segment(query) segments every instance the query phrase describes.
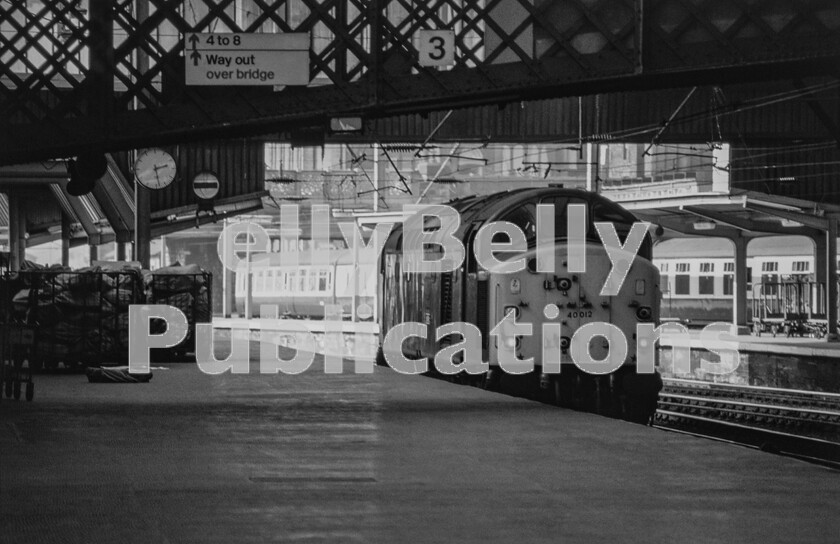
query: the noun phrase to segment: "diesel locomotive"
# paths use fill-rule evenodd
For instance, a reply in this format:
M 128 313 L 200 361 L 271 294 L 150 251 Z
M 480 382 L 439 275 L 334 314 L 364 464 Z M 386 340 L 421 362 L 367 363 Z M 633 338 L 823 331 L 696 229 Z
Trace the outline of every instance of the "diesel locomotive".
M 419 273 L 411 271 L 404 248 L 407 235 L 405 225 L 396 225 L 383 248 L 380 265 L 380 346 L 377 358 L 380 364 L 390 364 L 393 359 L 428 361 L 429 373 L 435 373 L 435 355 L 461 338 L 457 333 L 437 338 L 438 326 L 459 322 L 473 325 L 480 333 L 480 354 L 486 372 L 460 372 L 451 379 L 491 389 L 503 389 L 556 402 L 565 406 L 645 423 L 654 415 L 661 382 L 658 372 L 637 372 L 636 349 L 637 324 L 659 324 L 660 285 L 658 269 L 652 264 L 652 240 L 646 232 L 636 255 L 621 255 L 630 265 L 619 292 L 601 295 L 613 265 L 595 223 L 610 223 L 623 244 L 637 220 L 631 213 L 609 200 L 594 193 L 558 187 L 524 189 L 466 198 L 447 203 L 459 213 L 460 223 L 452 235 L 464 245 L 464 258 L 454 270 L 437 273 Z M 480 228 L 495 222 L 513 223 L 523 232 L 528 248 L 523 252 L 497 253 L 498 260 L 524 259 L 527 264 L 516 272 L 483 266 L 475 251 Z M 609 336 L 614 333 L 627 339 L 619 367 L 606 375 L 582 371 L 572 358 L 573 340 L 583 343 L 592 361 L 606 360 L 619 342 Z M 554 204 L 554 231 L 549 249 L 554 256 L 554 271 L 544 272 L 537 262 L 539 204 Z M 586 209 L 580 227 L 583 239 L 575 238 L 575 255 L 585 255 L 585 272 L 570 272 L 571 267 L 567 212 L 574 203 Z M 507 338 L 497 335 L 495 327 L 508 317 L 531 325 L 530 333 Z M 396 345 L 388 340 L 388 332 L 403 323 L 421 323 L 429 333 L 407 336 Z M 500 361 L 503 351 L 515 353 L 516 360 L 532 360 L 533 371 L 513 374 Z M 610 333 L 589 338 L 574 333 L 592 323 L 609 324 Z M 543 338 L 544 324 L 559 325 L 559 349 L 545 350 L 555 339 Z M 559 352 L 559 372 L 542 367 L 545 352 Z M 423 249 L 429 261 L 434 261 L 439 250 L 428 244 Z M 493 243 L 512 242 L 504 232 L 493 235 Z M 427 221 L 425 226 L 432 230 L 441 227 Z

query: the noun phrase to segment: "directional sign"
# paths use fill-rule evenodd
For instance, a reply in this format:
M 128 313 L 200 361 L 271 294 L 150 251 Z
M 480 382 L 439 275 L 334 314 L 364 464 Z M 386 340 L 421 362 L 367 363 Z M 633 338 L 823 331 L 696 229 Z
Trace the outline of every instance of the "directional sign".
M 198 197 L 202 199 L 212 199 L 219 193 L 219 182 L 216 176 L 209 172 L 202 172 L 197 174 L 193 182 L 193 190 Z
M 290 85 L 307 85 L 309 81 L 309 55 L 310 39 L 308 33 L 262 34 L 245 33 L 186 33 L 185 38 L 185 80 L 187 85 L 217 86 Z

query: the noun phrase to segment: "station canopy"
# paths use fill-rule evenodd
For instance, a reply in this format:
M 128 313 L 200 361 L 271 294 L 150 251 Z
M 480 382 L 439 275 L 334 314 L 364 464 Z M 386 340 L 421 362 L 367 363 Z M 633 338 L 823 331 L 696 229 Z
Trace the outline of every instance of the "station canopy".
M 814 237 L 828 230 L 829 215 L 840 214 L 840 206 L 750 191 L 734 189 L 727 193 L 719 194 L 708 193 L 675 197 L 658 197 L 651 195 L 647 198 L 628 199 L 616 198 L 622 205 L 640 218 L 663 228 L 658 239 L 687 236 L 745 237 L 800 235 Z

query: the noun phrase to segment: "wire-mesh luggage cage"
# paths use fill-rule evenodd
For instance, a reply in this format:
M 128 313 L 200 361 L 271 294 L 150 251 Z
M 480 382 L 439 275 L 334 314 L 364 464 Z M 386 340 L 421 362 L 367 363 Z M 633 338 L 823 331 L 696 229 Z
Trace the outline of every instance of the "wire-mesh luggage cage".
M 186 338 L 178 345 L 170 349 L 167 354 L 168 358 L 188 359 L 194 358 L 195 346 L 195 335 L 196 323 L 210 323 L 212 319 L 212 273 L 202 271 L 197 273 L 153 273 L 147 289 L 147 304 L 161 304 L 173 306 L 183 312 L 187 319 L 189 327 Z M 159 334 L 163 332 L 164 324 L 153 320 L 151 329 L 154 334 Z
M 19 294 L 27 295 L 26 287 L 18 275 L 2 272 L 0 276 L 0 396 L 13 397 L 19 401 L 25 384 L 25 396 L 27 401 L 34 399 L 34 383 L 32 379 L 32 358 L 34 334 L 34 327 L 28 322 L 25 307 L 21 308 L 14 304 Z
M 36 325 L 33 354 L 34 368 L 54 368 L 61 362 L 67 367 L 95 365 L 105 363 L 126 364 L 128 359 L 128 313 L 130 305 L 143 303 L 143 279 L 139 270 L 106 271 L 102 270 L 74 271 L 56 270 L 35 270 L 22 272 L 21 276 L 30 287 L 27 303 L 29 323 Z

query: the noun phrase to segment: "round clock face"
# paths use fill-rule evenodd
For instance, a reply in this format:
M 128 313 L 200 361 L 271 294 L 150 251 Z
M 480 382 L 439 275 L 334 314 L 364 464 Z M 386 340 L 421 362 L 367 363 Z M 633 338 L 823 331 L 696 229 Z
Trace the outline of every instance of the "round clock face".
M 138 182 L 149 189 L 161 189 L 169 185 L 174 180 L 177 170 L 175 161 L 171 155 L 162 149 L 152 148 L 143 151 L 139 154 L 134 167 L 135 176 Z

